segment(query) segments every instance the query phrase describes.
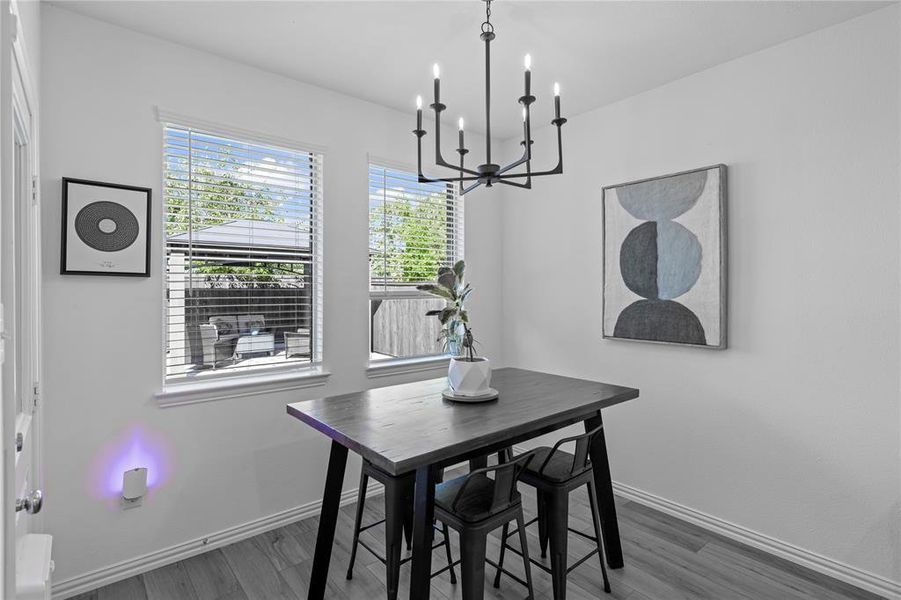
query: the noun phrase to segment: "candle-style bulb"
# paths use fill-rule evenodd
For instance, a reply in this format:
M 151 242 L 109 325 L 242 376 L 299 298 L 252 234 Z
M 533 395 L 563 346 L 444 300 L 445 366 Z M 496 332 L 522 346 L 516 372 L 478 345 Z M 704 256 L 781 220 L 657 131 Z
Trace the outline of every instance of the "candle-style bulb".
M 531 61 L 532 63 L 531 55 L 527 53 L 524 58 L 524 65 L 526 70 L 530 70 L 531 68 Z
M 433 75 L 436 80 L 440 77 L 440 70 L 439 66 L 437 63 L 433 64 Z
M 422 99 L 421 95 L 417 95 L 416 98 L 416 104 L 417 110 L 420 110 L 422 107 Z
M 527 112 L 526 108 L 523 108 L 522 111 L 522 117 L 524 122 L 526 121 L 527 117 Z
M 458 121 L 459 130 L 462 131 L 464 130 L 464 120 L 461 116 Z
M 554 97 L 555 119 L 561 119 L 560 110 L 560 90 L 559 83 L 554 82 Z

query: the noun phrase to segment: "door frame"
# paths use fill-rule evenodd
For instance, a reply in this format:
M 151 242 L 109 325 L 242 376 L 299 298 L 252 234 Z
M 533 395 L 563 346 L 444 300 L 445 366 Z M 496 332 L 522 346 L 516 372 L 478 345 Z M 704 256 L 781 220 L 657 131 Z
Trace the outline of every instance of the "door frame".
M 0 591 L 5 598 L 15 599 L 15 579 L 17 534 L 25 530 L 42 530 L 42 515 L 17 515 L 14 507 L 19 490 L 17 481 L 21 477 L 15 445 L 16 432 L 27 428 L 25 442 L 28 446 L 31 477 L 27 483 L 30 489 L 42 488 L 41 453 L 41 420 L 37 405 L 42 366 L 41 293 L 41 226 L 38 166 L 38 107 L 36 94 L 15 0 L 0 0 L 0 201 L 12 210 L 0 211 L 0 219 L 14 218 L 12 223 L 0 221 L 0 236 L 14 231 L 18 248 L 13 245 L 12 270 L 4 268 L 0 274 L 5 285 L 12 276 L 13 296 L 21 305 L 19 311 L 6 309 L 5 320 L 12 323 L 15 336 L 30 338 L 24 345 L 13 339 L 4 339 L 6 362 L 14 360 L 13 369 L 3 368 L 25 380 L 18 383 L 18 398 L 4 398 L 0 391 L 0 437 L 3 441 L 0 492 Z M 0 238 L 0 249 L 9 240 Z M 19 415 L 20 400 L 24 410 Z M 10 252 L 8 245 L 2 253 Z

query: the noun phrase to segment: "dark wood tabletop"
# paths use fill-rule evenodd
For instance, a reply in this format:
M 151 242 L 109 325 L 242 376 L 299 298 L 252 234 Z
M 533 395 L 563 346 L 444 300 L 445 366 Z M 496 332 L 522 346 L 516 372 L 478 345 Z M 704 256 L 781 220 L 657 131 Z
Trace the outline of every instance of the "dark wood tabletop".
M 491 385 L 501 393 L 497 400 L 480 404 L 457 403 L 441 399 L 441 391 L 447 387 L 447 378 L 442 378 L 292 403 L 287 406 L 288 413 L 318 430 L 340 444 L 357 453 L 391 474 L 405 473 L 426 465 L 438 465 L 465 457 L 470 453 L 513 444 L 585 419 L 604 408 L 638 397 L 637 389 L 520 369 L 504 368 L 493 371 Z

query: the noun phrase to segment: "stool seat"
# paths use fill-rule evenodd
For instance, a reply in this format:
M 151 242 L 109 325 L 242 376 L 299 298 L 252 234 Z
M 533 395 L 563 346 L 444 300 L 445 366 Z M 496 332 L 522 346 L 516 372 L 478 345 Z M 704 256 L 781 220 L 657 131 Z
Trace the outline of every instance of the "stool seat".
M 529 453 L 507 462 L 474 470 L 470 474 L 438 484 L 435 489 L 435 516 L 444 524 L 457 531 L 460 537 L 462 579 L 461 600 L 484 600 L 485 563 L 490 564 L 527 588 L 529 599 L 534 598 L 521 498 L 516 485 L 525 465 L 532 459 Z M 497 563 L 486 557 L 488 534 L 503 526 L 505 534 L 511 521 L 516 522 L 523 551 L 523 561 L 524 579 L 502 568 L 503 549 Z
M 537 476 L 553 483 L 565 483 L 592 468 L 589 461 L 584 464 L 574 468 L 575 455 L 559 449 L 555 450 L 550 447 L 540 447 L 533 450 L 534 458 L 526 467 L 524 476 L 529 475 Z
M 437 485 L 435 493 L 435 504 L 444 510 L 455 515 L 462 520 L 471 523 L 485 520 L 510 508 L 520 502 L 520 492 L 515 492 L 507 498 L 500 502 L 495 503 L 495 480 L 490 478 L 483 474 L 471 475 L 465 475 Z M 456 498 L 467 480 L 469 481 L 462 496 Z M 452 506 L 456 499 L 456 507 Z

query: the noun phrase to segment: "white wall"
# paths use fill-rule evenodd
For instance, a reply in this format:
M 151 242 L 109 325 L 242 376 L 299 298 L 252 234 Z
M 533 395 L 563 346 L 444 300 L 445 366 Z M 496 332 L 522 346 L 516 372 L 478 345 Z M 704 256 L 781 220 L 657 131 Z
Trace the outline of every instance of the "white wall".
M 504 355 L 509 364 L 640 387 L 642 398 L 607 411 L 608 438 L 615 480 L 894 581 L 901 583 L 901 464 L 899 460 L 899 67 L 899 11 L 896 5 L 697 74 L 575 118 L 565 126 L 565 175 L 536 181 L 533 192 L 505 191 L 503 234 Z M 601 186 L 723 162 L 728 165 L 730 349 L 722 351 L 601 340 Z M 539 133 L 536 150 L 551 149 L 548 130 Z
M 44 105 L 42 172 L 45 240 L 44 291 L 45 304 L 46 526 L 54 534 L 55 582 L 321 498 L 328 447 L 324 437 L 285 415 L 286 402 L 372 387 L 364 372 L 368 359 L 368 222 L 367 153 L 410 164 L 415 160 L 414 117 L 264 72 L 44 5 L 43 58 Z M 153 276 L 149 279 L 59 276 L 60 177 L 69 176 L 153 187 L 155 223 L 160 223 L 161 129 L 154 116 L 155 105 L 178 113 L 328 147 L 325 159 L 325 214 L 324 363 L 333 376 L 325 388 L 160 409 L 151 396 L 160 389 L 162 362 L 160 230 L 153 231 Z M 143 507 L 125 511 L 92 497 L 92 463 L 109 443 L 137 425 L 159 439 L 172 455 L 170 479 L 148 497 Z M 466 247 L 470 278 L 478 293 L 471 305 L 487 353 L 500 361 L 500 203 L 474 193 L 466 199 Z M 399 378 L 373 380 L 379 385 L 400 382 Z M 348 487 L 356 487 L 355 474 L 350 474 Z

